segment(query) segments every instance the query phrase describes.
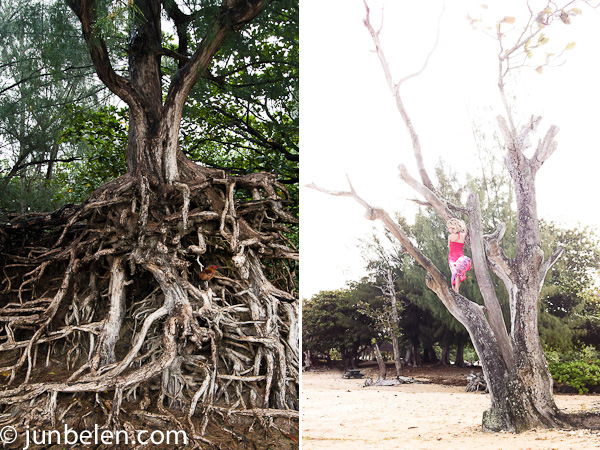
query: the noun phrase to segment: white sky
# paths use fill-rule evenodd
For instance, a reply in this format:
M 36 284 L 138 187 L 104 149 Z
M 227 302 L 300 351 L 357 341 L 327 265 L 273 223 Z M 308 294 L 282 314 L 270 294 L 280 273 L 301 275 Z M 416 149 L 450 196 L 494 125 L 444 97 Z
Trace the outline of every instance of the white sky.
M 349 175 L 357 192 L 373 205 L 405 213 L 410 220 L 414 216 L 413 191 L 399 179 L 397 166 L 403 162 L 417 179 L 411 142 L 388 88 L 370 36 L 363 24 L 365 10 L 362 0 L 301 0 L 301 186 L 312 182 L 332 190 L 347 190 L 345 174 Z M 534 115 L 541 115 L 543 119 L 532 142 L 534 147 L 552 123 L 559 127 L 558 148 L 537 175 L 538 209 L 540 217 L 568 226 L 585 225 L 600 227 L 600 209 L 595 199 L 599 187 L 600 137 L 600 51 L 600 12 L 579 6 L 584 11 L 568 26 L 558 22 L 544 31 L 551 41 L 540 51 L 559 53 L 570 42 L 576 42 L 575 49 L 566 52 L 566 62 L 561 67 L 545 68 L 542 76 L 531 69 L 518 75 L 509 87 L 516 93 L 515 108 L 522 113 L 515 118 L 523 121 Z M 425 72 L 419 77 L 406 82 L 402 91 L 404 103 L 420 138 L 426 165 L 431 177 L 440 156 L 458 173 L 479 174 L 471 117 L 497 129 L 495 117 L 502 112 L 497 86 L 498 42 L 479 30 L 473 30 L 465 16 L 483 17 L 485 27 L 508 15 L 524 21 L 528 16 L 525 0 L 509 0 L 490 2 L 480 1 L 447 1 L 441 27 L 440 42 Z M 357 280 L 365 273 L 357 241 L 367 236 L 378 223 L 367 221 L 362 208 L 354 200 L 330 196 L 301 187 L 301 298 L 307 298 L 320 291 L 341 288 L 347 280 Z M 396 80 L 420 69 L 435 40 L 437 18 L 441 9 L 441 1 L 370 0 L 371 20 L 376 29 L 381 22 L 381 6 L 385 4 L 381 41 Z

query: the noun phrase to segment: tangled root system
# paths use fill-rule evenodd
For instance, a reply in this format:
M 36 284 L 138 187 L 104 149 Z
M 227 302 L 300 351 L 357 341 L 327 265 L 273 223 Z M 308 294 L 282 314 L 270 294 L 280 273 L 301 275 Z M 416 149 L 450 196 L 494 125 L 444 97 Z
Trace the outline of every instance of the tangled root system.
M 284 208 L 287 193 L 271 174 L 254 174 L 235 178 L 216 173 L 167 186 L 151 186 L 146 177 L 126 175 L 100 188 L 84 204 L 68 205 L 52 213 L 13 216 L 0 227 L 0 264 L 2 268 L 0 291 L 0 372 L 5 379 L 0 395 L 0 421 L 18 428 L 30 426 L 53 428 L 66 422 L 74 429 L 106 428 L 130 430 L 140 426 L 168 426 L 185 430 L 197 442 L 209 442 L 206 429 L 218 425 L 224 431 L 230 423 L 258 424 L 291 437 L 298 417 L 298 301 L 296 286 L 298 252 L 286 236 L 296 219 Z M 199 271 L 210 264 L 218 267 L 215 276 L 206 282 L 198 279 Z

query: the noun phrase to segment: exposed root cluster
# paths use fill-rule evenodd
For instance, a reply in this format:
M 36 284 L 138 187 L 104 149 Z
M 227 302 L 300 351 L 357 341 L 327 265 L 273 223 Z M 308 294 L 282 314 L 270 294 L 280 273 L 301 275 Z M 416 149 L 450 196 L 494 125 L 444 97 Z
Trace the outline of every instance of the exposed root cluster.
M 283 206 L 287 192 L 270 174 L 254 174 L 236 178 L 217 176 L 174 184 L 170 189 L 151 187 L 144 177 L 125 176 L 101 188 L 84 204 L 67 206 L 53 213 L 11 217 L 11 222 L 0 227 L 1 254 L 0 343 L 0 372 L 6 380 L 0 393 L 1 421 L 21 427 L 31 424 L 53 427 L 64 421 L 76 428 L 102 427 L 131 429 L 137 423 L 171 423 L 171 427 L 185 429 L 202 442 L 209 423 L 229 423 L 240 417 L 287 432 L 298 416 L 298 300 L 295 291 L 297 251 L 286 236 L 286 225 L 296 221 Z M 217 275 L 208 282 L 198 281 L 197 274 L 207 265 L 218 265 Z

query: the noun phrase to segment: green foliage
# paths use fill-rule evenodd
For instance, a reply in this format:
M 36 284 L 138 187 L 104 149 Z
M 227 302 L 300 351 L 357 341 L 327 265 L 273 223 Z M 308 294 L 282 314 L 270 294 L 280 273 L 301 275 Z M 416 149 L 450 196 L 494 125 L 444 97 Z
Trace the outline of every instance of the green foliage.
M 588 227 L 569 229 L 565 229 L 553 223 L 542 222 L 541 226 L 545 236 L 544 242 L 546 247 L 546 253 L 550 254 L 550 249 L 558 247 L 563 249 L 563 253 L 558 261 L 548 273 L 546 281 L 551 285 L 559 288 L 558 295 L 546 296 L 545 301 L 550 312 L 558 316 L 563 316 L 591 295 L 591 290 L 600 267 L 600 242 L 594 230 Z
M 17 0 L 0 3 L 0 63 L 2 67 L 0 78 L 0 120 L 1 149 L 3 162 L 0 174 L 0 185 L 1 209 L 10 212 L 44 211 L 56 208 L 56 184 L 52 182 L 56 161 L 70 159 L 59 144 L 60 133 L 69 118 L 68 105 L 77 104 L 84 108 L 97 102 L 97 94 L 101 89 L 91 76 L 93 72 L 87 47 L 82 43 L 81 34 L 72 15 L 63 2 L 32 1 Z
M 73 149 L 72 153 L 80 155 L 81 160 L 59 164 L 57 170 L 56 183 L 61 186 L 56 195 L 57 200 L 67 203 L 81 202 L 85 199 L 97 188 L 103 184 L 125 173 L 126 169 L 125 155 L 127 146 L 127 125 L 128 116 L 127 109 L 111 106 L 92 110 L 84 110 L 74 107 L 70 110 L 70 121 L 68 125 L 63 131 L 60 142 L 70 143 Z
M 222 51 L 224 63 L 214 66 L 214 73 L 197 83 L 191 94 L 182 124 L 182 149 L 193 159 L 208 165 L 242 174 L 260 171 L 275 173 L 282 182 L 290 185 L 291 196 L 297 202 L 298 163 L 299 159 L 298 108 L 299 53 L 298 42 L 298 2 L 287 0 L 274 3 L 246 29 L 232 37 Z
M 29 170 L 21 173 L 21 176 L 12 178 L 5 186 L 0 197 L 0 218 L 4 219 L 4 214 L 14 212 L 18 212 L 25 213 L 31 211 L 49 211 L 55 209 L 60 206 L 60 203 L 55 201 L 54 197 L 55 191 L 55 187 L 49 183 L 42 174 L 36 172 L 35 168 L 29 168 Z M 9 164 L 6 160 L 0 161 L 0 173 L 7 173 L 10 171 Z
M 596 290 L 595 283 L 600 265 L 600 242 L 594 230 L 587 227 L 583 228 L 565 229 L 553 223 L 541 222 L 542 238 L 545 252 L 548 258 L 554 248 L 563 248 L 563 254 L 547 275 L 541 294 L 540 321 L 540 333 L 543 343 L 566 353 L 579 343 L 598 345 L 598 326 L 600 322 L 600 310 L 598 306 L 598 294 Z
M 350 289 L 331 291 L 323 291 L 304 301 L 302 307 L 302 345 L 304 350 L 327 355 L 336 350 L 345 358 L 356 357 L 361 347 L 368 346 L 376 335 L 372 320 L 359 312 L 359 296 Z
M 544 347 L 549 347 L 558 350 L 563 354 L 572 351 L 577 340 L 577 333 L 568 322 L 560 319 L 560 318 L 548 313 L 541 309 L 539 313 L 538 326 L 540 333 L 540 338 Z
M 591 390 L 600 385 L 600 353 L 594 346 L 586 346 L 577 351 L 573 351 L 566 353 L 549 348 L 545 350 L 546 359 L 548 362 L 550 372 L 556 383 L 563 384 L 573 387 L 581 394 L 587 393 Z
M 554 380 L 558 383 L 567 385 L 577 389 L 580 394 L 587 393 L 596 386 L 600 385 L 600 353 L 593 346 L 588 346 L 577 352 L 573 352 L 565 356 L 563 356 L 552 350 L 547 350 L 546 354 L 549 364 L 549 368 Z
M 588 393 L 591 387 L 600 385 L 600 359 L 594 360 L 582 360 L 559 363 L 553 363 L 549 365 L 549 368 L 554 380 L 558 383 L 565 384 L 577 389 L 580 394 Z

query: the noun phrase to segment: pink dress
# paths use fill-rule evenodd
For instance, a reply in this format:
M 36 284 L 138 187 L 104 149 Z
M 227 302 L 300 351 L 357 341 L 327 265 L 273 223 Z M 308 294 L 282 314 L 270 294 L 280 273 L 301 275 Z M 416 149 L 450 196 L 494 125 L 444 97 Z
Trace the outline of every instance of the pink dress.
M 456 279 L 462 282 L 466 279 L 466 275 L 467 271 L 471 270 L 471 259 L 464 255 L 463 250 L 464 243 L 454 242 L 450 242 L 450 251 L 448 259 L 450 268 L 452 273 L 452 286 L 456 285 Z

